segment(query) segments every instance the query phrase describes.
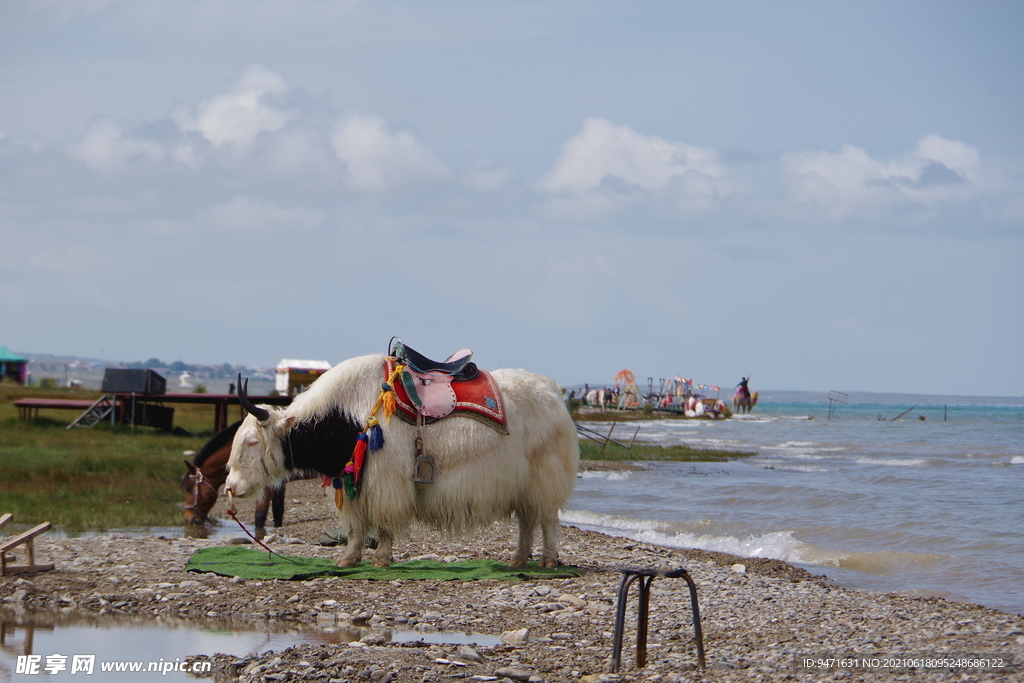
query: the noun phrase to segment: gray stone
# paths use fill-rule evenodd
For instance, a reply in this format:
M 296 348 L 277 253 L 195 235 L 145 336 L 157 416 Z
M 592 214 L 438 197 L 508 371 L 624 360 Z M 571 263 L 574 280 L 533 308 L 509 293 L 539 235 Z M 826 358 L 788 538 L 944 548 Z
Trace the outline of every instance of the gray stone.
M 530 632 L 528 627 L 522 629 L 503 632 L 500 637 L 501 642 L 507 644 L 521 644 L 528 641 Z
M 483 663 L 483 658 L 475 649 L 468 645 L 463 645 L 459 650 L 459 655 L 463 658 L 467 660 L 479 663 Z

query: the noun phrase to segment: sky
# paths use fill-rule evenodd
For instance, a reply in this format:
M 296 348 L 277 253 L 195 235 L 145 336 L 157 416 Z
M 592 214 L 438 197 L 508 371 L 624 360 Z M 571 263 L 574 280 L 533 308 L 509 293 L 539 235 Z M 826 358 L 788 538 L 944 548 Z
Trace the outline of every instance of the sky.
M 1017 2 L 670 2 L 664 1 L 373 2 L 334 0 L 5 0 L 0 9 L 0 343 L 15 351 L 119 360 L 274 366 L 281 358 L 342 359 L 387 350 L 392 335 L 432 358 L 470 347 L 481 368 L 521 367 L 551 376 L 564 385 L 610 383 L 625 368 L 641 379 L 682 377 L 727 388 L 749 375 L 751 389 L 1024 396 L 1024 6 Z

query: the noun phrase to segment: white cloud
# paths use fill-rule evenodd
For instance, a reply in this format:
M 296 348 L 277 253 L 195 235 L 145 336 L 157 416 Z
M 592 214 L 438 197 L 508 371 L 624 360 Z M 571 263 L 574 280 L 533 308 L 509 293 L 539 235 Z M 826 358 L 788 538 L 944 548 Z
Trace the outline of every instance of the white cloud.
M 566 143 L 552 168 L 540 181 L 538 187 L 543 192 L 571 198 L 572 202 L 592 213 L 606 213 L 620 208 L 638 193 L 646 200 L 655 195 L 671 199 L 678 209 L 689 212 L 707 209 L 715 198 L 739 191 L 739 184 L 716 150 L 666 140 L 660 137 L 642 135 L 626 125 L 617 125 L 605 119 L 592 118 L 585 121 L 580 131 Z
M 363 192 L 385 192 L 402 186 L 447 179 L 452 172 L 434 153 L 419 142 L 407 131 L 391 131 L 384 119 L 354 110 L 337 121 L 331 134 L 331 142 L 338 157 L 347 167 L 347 185 L 353 190 Z
M 186 143 L 178 143 L 173 149 L 171 153 L 172 158 L 179 163 L 194 171 L 200 168 L 202 161 L 202 157 L 201 153 L 194 145 Z
M 283 235 L 293 232 L 303 232 L 316 229 L 323 221 L 323 212 L 302 208 L 281 207 L 249 196 L 239 196 L 226 203 L 213 207 L 206 215 L 207 222 L 214 227 L 230 231 L 257 233 L 273 232 Z
M 936 135 L 928 135 L 920 140 L 915 150 L 897 159 L 885 161 L 872 158 L 864 149 L 848 145 L 835 152 L 796 152 L 783 155 L 781 161 L 782 178 L 791 196 L 798 205 L 819 210 L 831 218 L 840 219 L 858 211 L 894 208 L 902 206 L 926 206 L 962 203 L 984 192 L 984 172 L 976 149 L 960 141 L 948 140 Z
M 298 125 L 293 125 L 269 138 L 262 147 L 257 161 L 265 177 L 276 178 L 289 183 L 293 187 L 330 187 L 332 191 L 336 188 L 336 178 L 338 174 L 338 164 L 333 154 L 325 133 L 317 128 Z
M 198 105 L 194 114 L 181 108 L 173 115 L 182 131 L 197 132 L 216 147 L 229 147 L 241 152 L 247 150 L 260 134 L 279 130 L 296 117 L 296 113 L 271 105 L 269 101 L 286 95 L 289 89 L 283 78 L 276 73 L 256 63 L 245 68 L 235 85 L 225 93 L 204 101 Z
M 111 122 L 103 121 L 92 125 L 83 139 L 69 146 L 66 151 L 69 157 L 83 162 L 95 170 L 105 173 L 112 173 L 123 170 L 134 163 L 141 162 L 159 162 L 165 154 L 160 144 L 148 140 L 126 137 L 119 127 Z

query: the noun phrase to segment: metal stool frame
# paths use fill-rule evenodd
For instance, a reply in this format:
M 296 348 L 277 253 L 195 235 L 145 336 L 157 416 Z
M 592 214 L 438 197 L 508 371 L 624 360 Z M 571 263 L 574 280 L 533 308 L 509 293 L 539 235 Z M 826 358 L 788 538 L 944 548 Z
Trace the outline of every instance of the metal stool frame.
M 642 668 L 646 665 L 647 653 L 649 598 L 650 585 L 657 576 L 669 578 L 683 578 L 687 583 L 689 588 L 699 668 L 705 669 L 705 657 L 696 586 L 692 578 L 686 570 L 680 569 L 668 571 L 624 569 L 620 570 L 623 575 L 619 588 L 615 623 L 613 653 L 613 666 L 612 673 L 618 673 L 621 665 L 621 654 L 624 636 L 624 628 L 626 605 L 629 589 L 634 582 L 639 578 L 639 594 L 637 631 L 636 662 L 637 668 Z

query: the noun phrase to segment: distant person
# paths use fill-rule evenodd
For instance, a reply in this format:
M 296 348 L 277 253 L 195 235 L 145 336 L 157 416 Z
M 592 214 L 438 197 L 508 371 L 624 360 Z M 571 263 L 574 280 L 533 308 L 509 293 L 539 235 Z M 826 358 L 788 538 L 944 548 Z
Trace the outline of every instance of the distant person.
M 748 385 L 749 377 L 745 377 L 741 379 L 741 382 L 737 386 L 745 399 L 750 400 L 751 398 L 751 394 Z

